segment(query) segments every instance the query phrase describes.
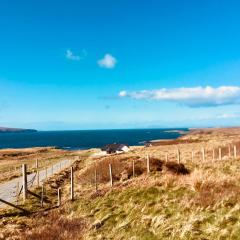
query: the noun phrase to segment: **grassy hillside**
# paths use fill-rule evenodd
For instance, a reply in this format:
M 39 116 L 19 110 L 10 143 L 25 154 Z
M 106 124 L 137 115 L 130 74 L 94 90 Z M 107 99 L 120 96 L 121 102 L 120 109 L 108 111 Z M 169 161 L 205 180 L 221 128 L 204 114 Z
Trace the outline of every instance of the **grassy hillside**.
M 18 216 L 15 211 L 4 211 L 0 230 L 3 238 L 15 236 L 15 239 L 121 239 L 240 239 L 240 158 L 226 157 L 227 152 L 223 154 L 223 160 L 211 160 L 210 149 L 206 153 L 206 161 L 202 161 L 198 152 L 193 162 L 188 153 L 190 149 L 199 148 L 203 144 L 197 145 L 186 144 L 179 147 L 182 151 L 182 164 L 178 164 L 174 155 L 169 154 L 169 162 L 164 162 L 165 151 L 169 149 L 169 146 L 147 148 L 135 148 L 131 153 L 96 158 L 84 157 L 74 165 L 75 173 L 75 186 L 76 192 L 75 201 L 69 201 L 69 171 L 50 179 L 46 185 L 50 203 L 45 204 L 42 210 L 40 204 L 36 199 L 32 198 L 23 206 L 36 213 L 29 216 Z M 61 186 L 63 193 L 63 205 L 56 209 L 56 189 Z M 108 163 L 112 163 L 114 184 L 112 189 L 109 184 Z M 145 155 L 151 152 L 153 156 L 150 156 L 151 173 L 147 175 Z M 98 191 L 95 190 L 95 172 L 97 168 Z M 135 178 L 132 174 L 133 159 L 135 164 Z
M 34 147 L 36 148 L 14 149 L 0 149 L 0 183 L 10 180 L 17 177 L 21 176 L 22 172 L 21 168 L 22 164 L 27 164 L 29 172 L 33 172 L 37 170 L 36 167 L 36 161 L 38 158 L 38 170 L 39 170 L 57 163 L 60 159 L 73 158 L 75 154 L 74 152 L 68 151 L 63 150 L 52 147 Z

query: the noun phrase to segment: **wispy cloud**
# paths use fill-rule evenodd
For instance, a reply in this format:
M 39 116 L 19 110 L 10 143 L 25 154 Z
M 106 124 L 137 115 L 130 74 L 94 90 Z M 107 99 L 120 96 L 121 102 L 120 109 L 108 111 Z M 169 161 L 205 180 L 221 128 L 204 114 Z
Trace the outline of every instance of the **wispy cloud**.
M 110 54 L 105 54 L 105 56 L 97 62 L 100 67 L 111 69 L 114 68 L 117 62 L 116 58 L 114 57 Z
M 234 112 L 236 113 L 226 113 L 220 114 L 215 117 L 218 119 L 226 119 L 239 118 L 240 117 L 240 113 L 238 112 Z
M 85 49 L 82 50 L 81 55 L 74 54 L 72 51 L 68 49 L 66 52 L 66 55 L 65 55 L 67 59 L 75 61 L 78 61 L 85 58 L 87 55 L 87 53 Z
M 226 105 L 235 104 L 240 104 L 240 87 L 236 86 L 222 86 L 215 88 L 209 86 L 206 87 L 202 87 L 184 88 L 186 87 L 168 89 L 164 88 L 156 90 L 146 90 L 131 92 L 123 91 L 119 92 L 119 97 L 123 98 L 127 97 L 135 99 L 149 99 L 159 101 L 167 101 L 174 102 L 185 105 L 191 107 L 206 107 Z

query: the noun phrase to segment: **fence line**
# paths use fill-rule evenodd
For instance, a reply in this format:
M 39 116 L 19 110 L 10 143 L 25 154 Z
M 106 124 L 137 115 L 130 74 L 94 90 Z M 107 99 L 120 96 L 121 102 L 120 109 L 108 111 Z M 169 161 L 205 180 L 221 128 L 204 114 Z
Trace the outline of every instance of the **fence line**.
M 109 164 L 109 170 L 110 182 L 110 186 L 113 187 L 113 181 L 112 170 L 112 166 L 113 165 Z
M 22 164 L 21 168 L 22 176 L 12 180 L 12 181 L 16 181 L 16 183 L 8 183 L 10 184 L 10 188 L 7 194 L 3 191 L 0 198 L 4 201 L 0 201 L 0 202 L 13 207 L 18 205 L 15 204 L 19 204 L 19 197 L 21 194 L 21 199 L 23 203 L 28 199 L 28 195 L 33 195 L 31 196 L 38 197 L 42 203 L 41 196 L 39 196 L 35 193 L 29 190 L 33 185 L 40 186 L 40 172 L 39 170 L 35 170 L 35 174 L 30 172 L 30 175 L 28 175 L 28 165 L 26 164 Z M 52 168 L 52 174 L 53 176 L 53 171 L 58 171 L 57 170 L 56 166 L 59 164 L 55 164 L 53 169 L 53 164 L 49 169 L 41 170 L 41 182 L 43 182 L 45 178 L 51 175 L 50 171 Z M 61 166 L 65 167 L 72 162 L 65 160 Z M 38 165 L 37 164 L 37 161 L 36 160 L 34 166 Z M 14 194 L 12 195 L 11 193 L 12 189 Z M 18 183 L 21 182 L 21 184 Z
M 187 156 L 189 156 L 193 163 L 195 159 L 195 153 L 197 153 L 200 159 L 203 163 L 210 159 L 211 161 L 215 161 L 216 160 L 215 155 L 215 149 L 210 150 L 203 147 L 198 151 L 200 152 L 191 151 L 189 155 L 187 152 Z M 70 199 L 74 201 L 74 175 L 73 168 L 72 166 L 70 170 L 71 172 L 71 176 L 70 180 L 71 188 L 71 194 Z M 110 162 L 109 165 L 109 176 L 110 186 L 112 189 L 113 185 L 113 166 Z M 98 171 L 96 167 L 95 167 L 94 171 L 94 175 L 95 191 L 98 191 Z M 184 156 L 179 148 L 177 150 L 177 161 L 179 165 L 182 160 L 185 160 Z M 151 159 L 148 154 L 146 157 L 147 173 L 150 173 L 151 165 Z M 57 192 L 57 205 L 60 206 L 61 204 L 61 189 L 59 188 Z M 133 158 L 132 163 L 132 177 L 135 177 L 135 161 Z M 222 147 L 218 147 L 219 155 L 219 159 L 222 159 L 223 155 L 222 154 Z M 235 145 L 233 148 L 233 154 L 234 158 L 238 157 L 237 156 L 237 150 Z M 165 153 L 165 161 L 168 162 L 169 160 L 169 152 Z M 228 154 L 229 159 L 233 155 Z
M 197 159 L 199 159 L 199 163 L 205 163 L 209 160 L 210 161 L 221 160 L 223 159 L 223 149 L 227 147 L 218 147 L 218 159 L 216 159 L 215 152 L 216 148 L 211 149 L 204 147 L 203 147 L 197 151 L 191 151 L 184 154 L 179 147 L 178 149 L 177 147 L 177 161 L 179 165 L 182 161 L 186 161 L 186 156 L 189 157 L 193 164 Z M 74 198 L 74 175 L 73 168 L 72 166 L 70 170 L 71 174 L 70 182 L 71 186 L 71 194 L 70 199 L 73 200 Z M 115 166 L 110 163 L 108 165 L 110 187 L 112 188 L 114 179 L 113 172 L 113 167 Z M 94 178 L 95 190 L 97 193 L 98 189 L 98 174 L 101 174 L 101 172 L 98 172 L 97 168 L 95 165 L 94 172 Z M 149 174 L 151 169 L 151 159 L 149 155 L 147 154 L 145 159 L 146 161 L 146 173 Z M 61 191 L 59 188 L 57 192 L 58 206 L 62 205 L 61 204 Z M 135 161 L 133 158 L 132 163 L 132 177 L 134 178 L 136 174 L 135 171 Z M 233 157 L 237 159 L 237 149 L 235 145 L 233 147 Z M 165 156 L 165 162 L 168 162 L 169 160 L 170 153 L 166 151 Z M 228 147 L 228 154 L 224 156 L 228 156 L 229 160 L 232 156 L 231 152 L 231 148 L 230 146 L 230 151 Z
M 70 197 L 73 202 L 74 199 L 74 176 L 73 167 L 71 167 L 70 173 L 71 187 Z
M 183 151 L 179 148 L 176 150 L 164 152 L 163 158 L 166 163 L 173 159 L 176 161 L 176 153 L 177 153 L 177 164 L 183 163 L 190 159 L 192 163 L 199 161 L 200 164 L 205 163 L 209 161 L 213 162 L 218 160 L 220 161 L 233 158 L 236 159 L 238 156 L 237 147 L 236 145 L 232 146 L 230 145 L 228 146 L 220 146 L 210 149 L 206 146 L 201 148 L 197 150 L 188 151 L 184 150 Z M 37 183 L 37 186 L 39 186 L 39 171 L 37 171 L 30 181 L 27 181 L 27 165 L 23 163 L 22 168 L 22 187 L 20 193 L 22 192 L 22 197 L 24 201 L 28 198 L 28 193 L 40 199 L 41 206 L 43 207 L 47 192 L 46 193 L 45 182 L 42 183 L 41 194 L 40 196 L 28 190 L 33 184 L 36 179 Z M 74 168 L 70 166 L 70 200 L 75 200 L 74 175 Z M 108 166 L 110 187 L 112 188 L 114 179 L 113 172 L 113 166 L 110 162 Z M 151 170 L 151 164 L 153 164 L 149 155 L 147 154 L 144 161 L 146 160 L 146 166 L 145 170 L 148 175 Z M 98 192 L 98 176 L 102 173 L 98 171 L 96 166 L 94 169 L 94 175 L 95 191 Z M 62 195 L 61 188 L 57 188 L 57 206 L 61 206 L 62 202 Z M 132 177 L 134 178 L 136 174 L 135 160 L 133 158 L 132 163 Z M 7 202 L 7 204 L 13 207 L 16 205 Z M 46 167 L 45 177 L 47 178 L 48 174 Z M 53 175 L 53 164 L 49 170 L 51 170 Z M 60 170 L 63 164 L 59 163 Z M 218 150 L 218 156 L 216 156 L 216 150 Z M 38 166 L 38 161 L 36 161 L 36 166 Z M 19 186 L 17 190 L 19 192 Z M 6 200 L 0 201 L 2 202 Z
M 97 192 L 98 191 L 98 187 L 97 176 L 97 169 L 95 167 L 95 177 L 94 175 L 95 179 L 95 191 Z
M 150 171 L 150 161 L 149 156 L 148 154 L 146 158 L 147 166 L 147 172 L 149 175 Z
M 23 164 L 22 167 L 22 171 L 23 177 L 22 181 L 23 179 L 22 185 L 23 183 L 23 200 L 24 202 L 27 198 L 27 168 L 26 164 Z

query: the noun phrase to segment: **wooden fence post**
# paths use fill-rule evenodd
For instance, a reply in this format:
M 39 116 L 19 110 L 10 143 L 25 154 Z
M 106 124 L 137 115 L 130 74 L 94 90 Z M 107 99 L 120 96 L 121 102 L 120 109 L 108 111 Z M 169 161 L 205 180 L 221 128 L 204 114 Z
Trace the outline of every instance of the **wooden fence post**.
M 23 187 L 23 200 L 24 202 L 27 198 L 27 168 L 26 164 L 22 164 L 22 173 L 23 179 L 22 177 L 23 183 L 22 181 Z
M 47 178 L 47 166 L 45 169 L 45 178 Z
M 133 158 L 132 167 L 132 172 L 134 178 L 135 176 L 135 162 Z
M 219 160 L 222 160 L 222 150 L 223 149 L 219 148 Z
M 16 185 L 16 193 L 17 201 L 16 201 L 18 205 L 19 197 L 19 180 Z
M 236 160 L 237 156 L 237 149 L 235 144 L 234 146 L 234 157 Z
M 38 168 L 39 167 L 38 160 L 37 158 L 36 160 L 36 168 Z
M 97 176 L 97 169 L 95 167 L 95 191 L 97 192 L 98 191 L 98 187 Z
M 41 197 L 41 207 L 43 207 L 44 197 L 44 181 L 42 184 Z
M 192 162 L 194 162 L 194 150 L 193 152 L 192 150 L 191 155 Z
M 178 147 L 177 152 L 177 159 L 179 165 L 180 163 L 180 151 Z
M 147 160 L 146 158 L 147 162 L 147 172 L 149 175 L 150 171 L 150 162 L 149 155 L 147 155 Z
M 113 182 L 112 171 L 112 166 L 113 165 L 109 164 L 109 168 L 110 182 L 110 186 L 112 187 L 113 186 Z
M 165 157 L 165 161 L 168 162 L 168 153 L 166 153 Z
M 205 150 L 203 146 L 202 151 L 202 161 L 205 162 Z
M 228 153 L 230 159 L 231 157 L 231 146 L 229 144 L 228 149 Z
M 37 176 L 36 182 L 37 180 L 37 185 L 39 188 L 39 171 L 37 169 L 37 175 L 36 178 Z
M 58 207 L 62 206 L 61 205 L 61 188 L 58 188 Z
M 70 173 L 71 177 L 71 199 L 73 202 L 74 198 L 74 176 L 73 167 L 71 167 L 71 175 Z

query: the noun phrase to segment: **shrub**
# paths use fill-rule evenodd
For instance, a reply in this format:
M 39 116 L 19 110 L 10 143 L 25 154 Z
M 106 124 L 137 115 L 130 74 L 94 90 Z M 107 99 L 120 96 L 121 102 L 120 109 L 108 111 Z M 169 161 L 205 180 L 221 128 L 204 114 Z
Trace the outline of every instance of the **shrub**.
M 109 173 L 109 164 L 113 165 L 112 166 L 112 173 L 114 181 L 118 181 L 122 179 L 124 174 L 124 180 L 131 178 L 133 175 L 133 163 L 134 161 L 135 176 L 139 176 L 147 172 L 147 163 L 146 158 L 141 158 L 137 156 L 131 156 L 127 157 L 118 155 L 120 156 L 114 156 L 101 158 L 96 160 L 95 164 L 92 164 L 91 166 L 78 176 L 81 183 L 85 184 L 90 183 L 94 183 L 95 179 L 95 170 L 97 173 L 97 179 L 98 183 L 105 183 L 109 182 L 110 178 Z M 175 174 L 188 174 L 189 170 L 185 168 L 184 164 L 179 164 L 175 162 L 164 162 L 158 158 L 152 157 L 149 159 L 150 167 L 150 172 L 160 172 L 164 169 L 169 172 Z

